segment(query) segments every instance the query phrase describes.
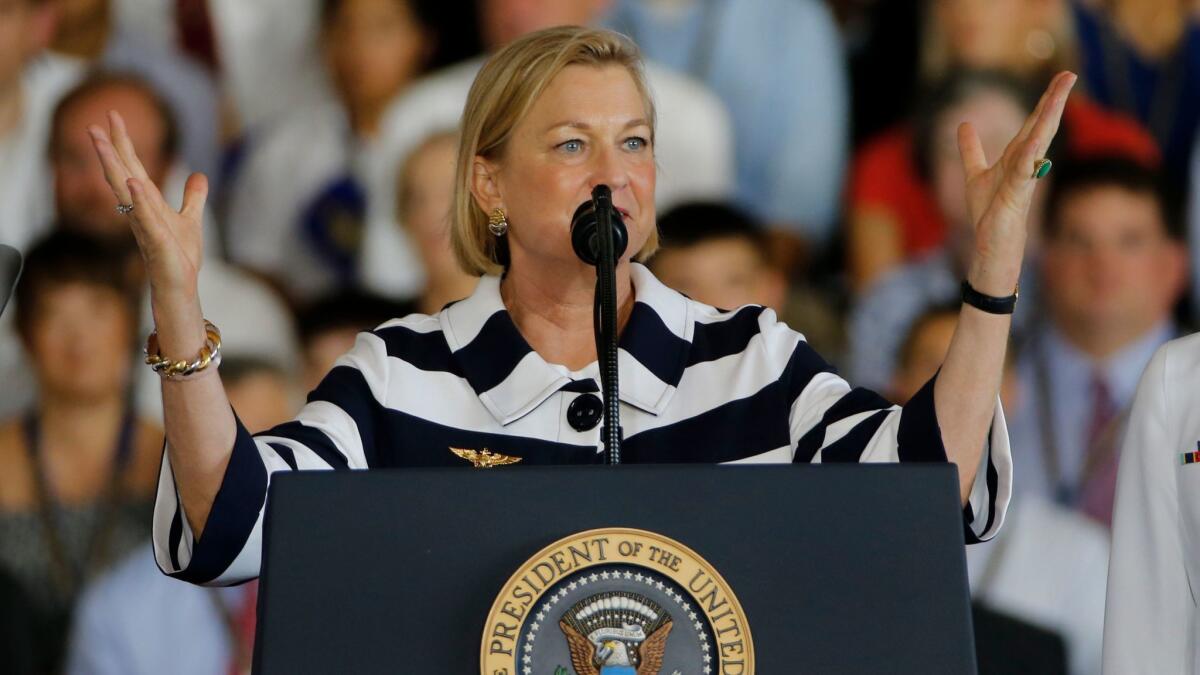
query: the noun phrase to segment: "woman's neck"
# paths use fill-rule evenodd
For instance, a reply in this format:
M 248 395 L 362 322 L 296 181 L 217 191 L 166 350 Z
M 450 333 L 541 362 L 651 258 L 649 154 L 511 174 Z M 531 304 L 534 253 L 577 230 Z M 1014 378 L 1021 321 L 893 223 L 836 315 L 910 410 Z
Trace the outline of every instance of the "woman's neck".
M 593 321 L 595 278 L 590 268 L 584 268 L 584 274 L 555 274 L 553 270 L 532 270 L 523 274 L 518 269 L 531 266 L 512 265 L 501 284 L 501 297 L 518 330 L 534 350 L 548 362 L 562 365 L 574 371 L 581 369 L 597 359 Z M 622 262 L 616 269 L 618 333 L 622 331 L 631 314 L 635 299 L 629 262 Z
M 67 453 L 83 457 L 97 457 L 111 452 L 126 409 L 124 397 L 120 392 L 100 398 L 81 399 L 47 392 L 41 395 L 37 412 L 41 444 L 46 451 L 58 454 Z

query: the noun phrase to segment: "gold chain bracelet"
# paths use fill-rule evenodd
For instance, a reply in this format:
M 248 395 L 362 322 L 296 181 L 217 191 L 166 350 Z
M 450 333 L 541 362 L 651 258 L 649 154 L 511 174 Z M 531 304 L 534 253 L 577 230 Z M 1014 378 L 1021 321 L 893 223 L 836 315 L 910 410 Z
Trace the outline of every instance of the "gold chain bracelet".
M 159 349 L 157 331 L 152 331 L 148 337 L 144 351 L 146 364 L 162 377 L 169 379 L 181 379 L 198 373 L 212 366 L 219 366 L 221 361 L 221 335 L 219 329 L 209 321 L 205 320 L 206 343 L 201 349 L 198 356 L 190 361 L 173 361 L 161 355 Z

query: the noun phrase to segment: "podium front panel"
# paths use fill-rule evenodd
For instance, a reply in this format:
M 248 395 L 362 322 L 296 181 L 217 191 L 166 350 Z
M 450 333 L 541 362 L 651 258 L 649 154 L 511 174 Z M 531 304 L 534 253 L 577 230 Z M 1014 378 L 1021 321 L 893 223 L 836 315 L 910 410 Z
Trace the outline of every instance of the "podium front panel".
M 657 533 L 688 546 L 717 569 L 739 600 L 753 635 L 756 672 L 768 674 L 974 673 L 975 663 L 957 474 L 953 465 L 890 465 L 515 467 L 491 469 L 418 469 L 276 474 L 269 495 L 255 665 L 258 673 L 478 673 L 485 620 L 499 592 L 514 573 L 540 549 L 564 537 L 596 528 L 634 528 Z

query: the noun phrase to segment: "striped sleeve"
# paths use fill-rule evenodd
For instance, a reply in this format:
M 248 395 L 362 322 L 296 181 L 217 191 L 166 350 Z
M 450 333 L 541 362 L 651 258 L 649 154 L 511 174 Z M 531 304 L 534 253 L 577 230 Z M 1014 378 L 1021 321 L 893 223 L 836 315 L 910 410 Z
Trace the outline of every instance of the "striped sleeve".
M 903 407 L 892 404 L 874 392 L 852 387 L 834 371 L 798 336 L 783 378 L 790 402 L 789 422 L 794 462 L 947 462 L 947 456 L 935 410 L 933 393 L 936 375 Z M 1002 524 L 1011 495 L 1012 467 L 1008 435 L 1001 406 L 997 400 L 993 422 L 968 501 L 963 510 L 965 536 L 968 543 L 984 541 L 994 536 Z
M 307 404 L 295 419 L 252 437 L 238 419 L 236 436 L 223 480 L 217 493 L 201 538 L 195 540 L 176 489 L 169 453 L 164 452 L 154 512 L 152 532 L 156 562 L 164 573 L 188 582 L 206 585 L 231 585 L 257 576 L 261 564 L 262 522 L 270 479 L 276 471 L 365 469 L 371 465 L 379 416 L 383 413 L 388 370 L 386 345 L 375 333 L 361 333 L 351 351 L 339 358 L 332 370 L 309 396 Z

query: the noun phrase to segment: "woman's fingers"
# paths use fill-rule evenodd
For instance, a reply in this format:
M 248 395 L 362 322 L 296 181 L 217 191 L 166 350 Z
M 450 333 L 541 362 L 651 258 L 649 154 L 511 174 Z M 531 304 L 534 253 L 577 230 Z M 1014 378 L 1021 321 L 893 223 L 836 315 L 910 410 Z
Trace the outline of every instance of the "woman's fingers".
M 142 180 L 147 199 L 158 202 L 158 210 L 170 208 L 157 186 L 150 177 L 137 155 L 123 119 L 120 114 L 115 111 L 108 111 L 112 143 L 129 176 Z
M 87 128 L 93 141 L 93 145 L 100 160 L 105 177 L 119 203 L 124 204 L 130 203 L 130 195 L 126 182 L 131 176 L 116 152 L 107 134 L 99 127 L 94 125 Z
M 996 168 L 1004 173 L 1002 180 L 1014 190 L 1024 194 L 1026 199 L 1032 193 L 1034 162 L 1044 155 L 1059 128 L 1069 93 L 1077 79 L 1073 73 L 1065 72 L 1059 74 L 1047 89 L 1037 108 L 1027 119 L 1024 128 L 1009 144 Z
M 185 185 L 182 207 L 180 213 L 186 218 L 198 224 L 202 221 L 204 207 L 208 193 L 208 182 L 206 176 L 201 173 L 193 173 L 188 178 Z
M 122 117 L 115 110 L 109 110 L 108 117 L 113 145 L 123 163 L 131 176 L 150 182 L 149 177 L 136 152 Z
M 131 215 L 132 231 L 144 256 L 150 257 L 161 251 L 171 235 L 166 228 L 162 226 L 162 219 L 154 199 L 149 196 L 145 188 L 145 183 L 136 178 L 131 178 L 126 181 L 126 186 L 130 193 L 130 203 L 134 206 Z
M 976 131 L 971 123 L 965 122 L 958 126 L 958 145 L 967 181 L 971 181 L 978 175 L 988 169 L 986 155 Z
M 1077 78 L 1072 74 L 1068 73 L 1058 77 L 1050 91 L 1051 95 L 1044 108 L 1037 117 L 1028 137 L 1035 142 L 1040 152 L 1045 152 L 1059 127 L 1069 93 Z
M 1002 160 L 1010 161 L 1015 153 L 1019 154 L 1020 150 L 1028 139 L 1044 136 L 1043 148 L 1048 148 L 1049 143 L 1057 129 L 1068 94 L 1078 77 L 1070 72 L 1065 71 L 1058 74 L 1047 87 L 1034 110 L 1026 119 L 1021 130 L 1005 150 Z M 1053 128 L 1048 135 L 1044 134 L 1046 120 L 1053 118 Z
M 1015 186 L 1027 186 L 1031 194 L 1034 180 L 1035 161 L 1043 156 L 1058 130 L 1069 92 L 1076 79 L 1073 74 L 1067 73 L 1057 78 L 1048 92 L 1049 97 L 1040 113 L 1033 120 L 1033 125 L 1025 137 L 1017 136 L 1010 145 L 1005 168 L 1007 179 Z
M 149 212 L 153 212 L 153 207 L 146 198 L 138 180 L 130 178 L 126 182 L 126 187 L 130 193 L 130 203 L 134 207 L 131 216 L 132 225 L 131 229 L 140 248 L 144 252 L 156 249 L 157 243 L 161 241 L 161 234 L 145 226 L 146 220 L 144 216 Z
M 1051 98 L 1060 81 L 1067 74 L 1064 72 L 1056 75 L 1051 81 L 1041 96 L 1034 110 L 1026 119 L 1020 131 L 1015 138 L 1018 139 L 1024 139 L 1030 134 L 1036 122 L 1041 116 L 1046 106 L 1047 101 Z

